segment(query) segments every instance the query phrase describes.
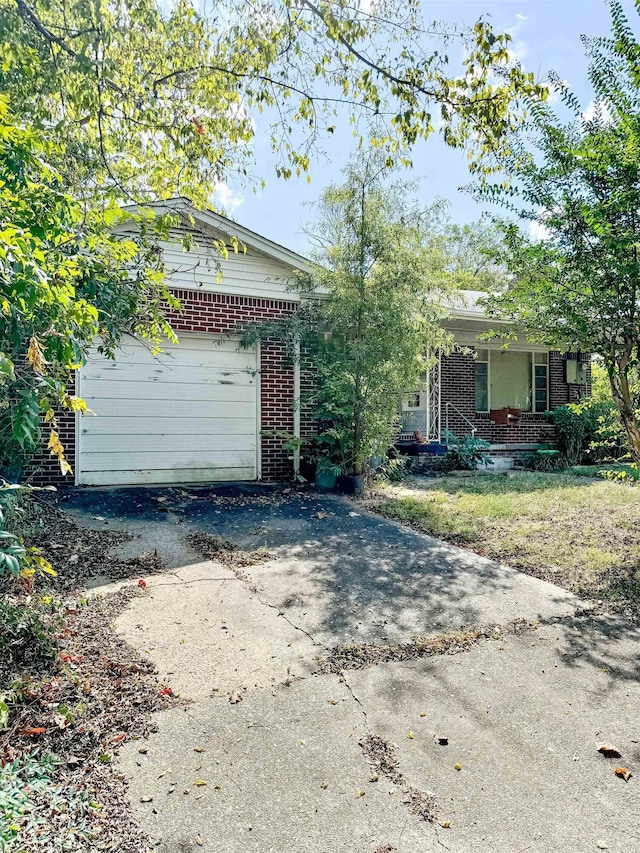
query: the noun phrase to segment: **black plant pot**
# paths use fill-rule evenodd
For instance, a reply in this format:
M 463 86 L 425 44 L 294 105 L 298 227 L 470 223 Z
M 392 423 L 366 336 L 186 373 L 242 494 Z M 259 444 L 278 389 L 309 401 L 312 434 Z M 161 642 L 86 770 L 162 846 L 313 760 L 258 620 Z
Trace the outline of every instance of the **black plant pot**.
M 342 475 L 337 478 L 336 488 L 338 492 L 351 495 L 361 493 L 363 486 L 363 475 Z
M 299 473 L 310 483 L 314 483 L 316 474 L 316 463 L 301 458 L 300 462 Z

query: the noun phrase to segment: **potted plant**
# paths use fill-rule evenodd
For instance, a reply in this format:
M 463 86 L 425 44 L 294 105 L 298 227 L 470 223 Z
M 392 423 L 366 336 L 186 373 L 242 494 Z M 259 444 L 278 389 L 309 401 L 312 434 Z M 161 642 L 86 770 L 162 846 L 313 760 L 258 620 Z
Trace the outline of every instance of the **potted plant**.
M 340 473 L 340 467 L 327 456 L 320 456 L 316 461 L 315 485 L 321 491 L 329 492 L 335 489 L 338 477 Z

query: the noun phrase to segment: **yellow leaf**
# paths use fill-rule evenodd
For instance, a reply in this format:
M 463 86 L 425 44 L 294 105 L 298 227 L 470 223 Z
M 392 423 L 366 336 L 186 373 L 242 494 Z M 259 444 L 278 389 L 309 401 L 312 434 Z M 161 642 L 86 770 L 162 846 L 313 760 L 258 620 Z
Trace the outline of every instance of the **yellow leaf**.
M 208 783 L 204 780 L 196 780 L 193 784 L 198 787 L 206 786 L 207 784 Z
M 30 342 L 27 354 L 27 360 L 37 374 L 43 375 L 45 371 L 48 363 L 45 357 L 40 343 L 37 337 L 35 335 L 30 338 Z

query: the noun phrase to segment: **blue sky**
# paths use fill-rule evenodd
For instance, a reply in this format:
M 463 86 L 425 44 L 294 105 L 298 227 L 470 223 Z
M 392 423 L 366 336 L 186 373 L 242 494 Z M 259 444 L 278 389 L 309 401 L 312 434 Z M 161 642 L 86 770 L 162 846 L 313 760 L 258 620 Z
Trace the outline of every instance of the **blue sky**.
M 512 49 L 514 56 L 529 71 L 544 79 L 551 69 L 565 79 L 587 108 L 591 98 L 586 72 L 587 66 L 580 35 L 605 35 L 609 33 L 609 12 L 605 0 L 502 0 L 498 2 L 483 0 L 450 0 L 443 2 L 424 1 L 427 18 L 471 24 L 481 16 L 488 16 L 497 32 L 511 32 L 513 38 Z M 310 185 L 304 178 L 284 182 L 275 177 L 268 146 L 257 141 L 257 173 L 267 181 L 267 188 L 254 192 L 250 187 L 230 186 L 223 189 L 216 201 L 226 202 L 228 211 L 240 223 L 279 243 L 304 254 L 307 248 L 307 241 L 300 227 L 311 218 L 312 212 L 305 203 L 314 202 L 327 184 L 340 179 L 340 171 L 349 156 L 352 146 L 350 134 L 345 128 L 327 149 L 328 156 L 312 162 Z M 439 137 L 434 135 L 414 150 L 414 177 L 421 179 L 421 195 L 426 206 L 438 196 L 450 200 L 452 218 L 461 223 L 478 219 L 483 209 L 459 188 L 470 182 L 465 154 L 447 148 Z M 628 1 L 630 23 L 635 30 L 639 19 Z

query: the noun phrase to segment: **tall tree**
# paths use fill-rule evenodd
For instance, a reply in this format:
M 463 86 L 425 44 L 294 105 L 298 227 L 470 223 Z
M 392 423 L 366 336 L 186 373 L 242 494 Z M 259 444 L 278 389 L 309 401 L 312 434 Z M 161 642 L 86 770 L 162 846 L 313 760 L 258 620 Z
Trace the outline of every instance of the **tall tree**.
M 612 0 L 611 5 L 612 36 L 584 39 L 590 62 L 589 75 L 595 97 L 586 111 L 559 77 L 552 78 L 568 118 L 562 119 L 548 104 L 532 104 L 529 131 L 510 140 L 510 152 L 499 159 L 509 185 L 487 183 L 478 191 L 481 198 L 497 201 L 518 218 L 530 223 L 528 234 L 512 221 L 503 225 L 507 243 L 506 261 L 513 275 L 507 290 L 489 301 L 490 308 L 511 320 L 532 339 L 561 350 L 581 350 L 599 355 L 608 377 L 611 393 L 628 436 L 632 457 L 640 463 L 640 433 L 631 386 L 640 364 L 640 76 L 637 69 L 640 45 L 618 0 Z
M 0 90 L 8 95 L 17 119 L 44 129 L 64 145 L 57 167 L 71 186 L 143 199 L 159 195 L 184 194 L 203 204 L 217 183 L 236 171 L 245 174 L 253 170 L 251 143 L 259 127 L 278 154 L 277 171 L 282 176 L 308 171 L 312 148 L 334 131 L 339 115 L 367 121 L 361 128 L 366 140 L 391 145 L 398 157 L 404 147 L 433 132 L 436 110 L 444 123 L 444 138 L 450 145 L 472 144 L 476 151 L 496 151 L 516 119 L 516 106 L 524 94 L 543 98 L 545 90 L 517 66 L 508 64 L 508 34 L 496 34 L 483 19 L 466 31 L 422 21 L 420 0 L 378 0 L 370 9 L 349 0 L 216 0 L 204 7 L 191 0 L 179 0 L 169 7 L 152 0 L 0 0 Z M 465 51 L 460 74 L 450 67 L 448 50 Z
M 340 450 L 340 460 L 344 473 L 362 473 L 370 456 L 385 454 L 396 429 L 400 400 L 410 390 L 421 386 L 435 348 L 450 348 L 451 341 L 440 325 L 453 284 L 441 240 L 429 230 L 429 223 L 438 218 L 439 210 L 421 208 L 415 196 L 415 187 L 404 182 L 389 183 L 383 157 L 356 158 L 346 169 L 344 183 L 326 188 L 318 204 L 316 221 L 309 227 L 317 266 L 302 284 L 314 293 L 325 294 L 315 303 L 312 348 L 320 380 L 314 402 L 317 418 L 330 425 Z
M 69 194 L 56 171 L 47 162 L 47 156 L 55 152 L 36 133 L 14 126 L 5 102 L 0 95 L 0 470 L 13 467 L 37 448 L 43 421 L 47 426 L 46 435 L 50 451 L 59 458 L 63 473 L 70 470 L 57 430 L 56 410 L 87 408 L 69 390 L 69 381 L 91 344 L 110 354 L 126 331 L 154 342 L 172 333 L 163 315 L 165 303 L 176 304 L 164 284 L 153 236 L 162 223 L 138 217 L 139 240 L 114 238 L 110 228 L 129 217 L 115 204 L 100 212 L 88 212 Z

